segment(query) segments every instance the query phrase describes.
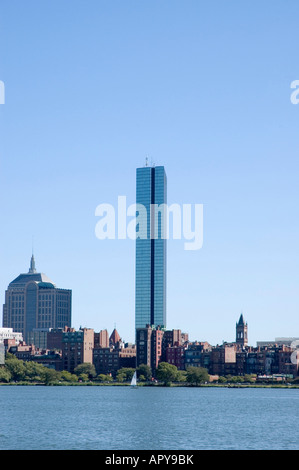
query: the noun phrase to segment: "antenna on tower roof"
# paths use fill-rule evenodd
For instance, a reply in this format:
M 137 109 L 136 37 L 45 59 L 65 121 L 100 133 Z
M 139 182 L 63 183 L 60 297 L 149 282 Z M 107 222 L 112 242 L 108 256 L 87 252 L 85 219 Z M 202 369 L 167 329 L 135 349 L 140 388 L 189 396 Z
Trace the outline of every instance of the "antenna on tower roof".
M 31 258 L 30 265 L 29 273 L 34 274 L 32 273 L 36 273 L 35 259 L 34 256 L 34 238 L 32 235 L 32 254 Z
M 148 167 L 148 157 L 146 157 L 145 162 L 145 167 Z

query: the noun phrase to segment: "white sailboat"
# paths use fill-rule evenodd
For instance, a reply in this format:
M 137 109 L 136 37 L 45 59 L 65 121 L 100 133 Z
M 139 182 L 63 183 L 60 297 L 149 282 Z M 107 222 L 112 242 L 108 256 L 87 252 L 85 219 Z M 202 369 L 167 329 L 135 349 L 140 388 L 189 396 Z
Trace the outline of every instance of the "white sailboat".
M 137 386 L 137 372 L 135 371 L 131 381 L 131 387 L 136 388 Z

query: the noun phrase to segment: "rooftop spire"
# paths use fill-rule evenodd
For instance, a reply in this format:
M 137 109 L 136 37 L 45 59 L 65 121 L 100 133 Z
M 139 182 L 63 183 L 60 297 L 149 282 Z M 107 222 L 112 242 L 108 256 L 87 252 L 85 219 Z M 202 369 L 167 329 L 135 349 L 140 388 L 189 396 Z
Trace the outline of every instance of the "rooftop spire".
M 32 255 L 30 265 L 29 273 L 31 274 L 36 273 L 35 261 L 33 253 Z

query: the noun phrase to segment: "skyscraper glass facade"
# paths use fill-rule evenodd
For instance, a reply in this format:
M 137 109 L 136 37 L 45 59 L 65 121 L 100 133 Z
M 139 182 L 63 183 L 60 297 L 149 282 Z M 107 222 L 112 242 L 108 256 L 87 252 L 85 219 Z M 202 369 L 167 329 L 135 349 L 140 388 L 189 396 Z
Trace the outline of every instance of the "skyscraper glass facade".
M 137 227 L 136 252 L 136 273 L 135 308 L 135 328 L 143 328 L 147 325 L 163 326 L 166 327 L 166 239 L 163 235 L 161 214 L 158 214 L 158 207 L 167 203 L 167 180 L 165 170 L 163 166 L 151 167 L 137 168 L 136 181 Z M 140 203 L 146 210 L 146 215 L 143 211 L 138 212 L 138 206 Z M 140 235 L 138 238 L 138 230 Z

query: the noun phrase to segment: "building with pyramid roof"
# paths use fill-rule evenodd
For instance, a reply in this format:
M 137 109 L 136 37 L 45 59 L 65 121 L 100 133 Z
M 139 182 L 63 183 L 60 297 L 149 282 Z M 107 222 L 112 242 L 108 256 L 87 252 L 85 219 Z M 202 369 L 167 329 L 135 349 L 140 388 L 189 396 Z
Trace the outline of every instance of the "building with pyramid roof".
M 115 327 L 114 329 L 110 336 L 109 341 L 110 345 L 112 345 L 114 346 L 121 342 L 121 338 L 119 334 L 116 329 Z

